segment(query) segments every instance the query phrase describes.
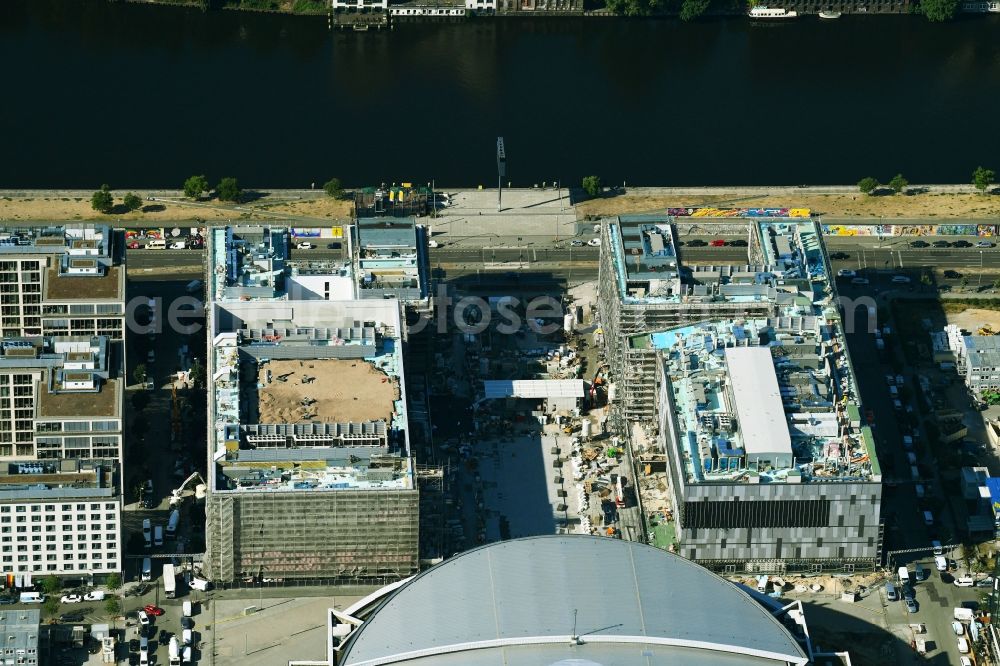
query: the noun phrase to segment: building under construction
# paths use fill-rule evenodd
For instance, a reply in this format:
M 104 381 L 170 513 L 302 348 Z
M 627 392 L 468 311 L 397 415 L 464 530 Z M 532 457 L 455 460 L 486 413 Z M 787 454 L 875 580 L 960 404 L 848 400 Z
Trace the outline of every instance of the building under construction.
M 611 273 L 622 293 L 619 317 L 602 318 L 623 336 L 606 340 L 619 385 L 633 384 L 639 376 L 653 388 L 653 419 L 644 416 L 646 395 L 621 391 L 614 401 L 644 403 L 622 407 L 625 417 L 643 423 L 647 436 L 641 448 L 630 438 L 633 454 L 648 477 L 654 461 L 666 471 L 659 488 L 639 480 L 642 507 L 659 506 L 664 520 L 674 522 L 669 546 L 687 558 L 724 573 L 807 573 L 871 571 L 881 559 L 882 525 L 880 518 L 882 478 L 871 429 L 862 419 L 861 400 L 846 343 L 834 285 L 817 224 L 810 219 L 748 219 L 751 253 L 759 252 L 760 265 L 702 268 L 675 278 L 676 264 L 664 250 L 672 230 L 669 225 L 638 225 L 638 252 L 628 252 L 628 235 L 611 222 L 605 231 L 611 266 L 632 256 L 638 269 Z M 675 320 L 663 305 L 677 301 L 692 305 Z M 629 368 L 640 350 L 651 368 Z M 649 311 L 639 312 L 639 298 L 649 304 Z M 634 329 L 658 327 L 640 335 Z M 666 278 L 637 279 L 663 273 Z
M 251 227 L 213 230 L 210 240 L 209 318 L 211 387 L 209 394 L 209 466 L 205 573 L 218 584 L 250 579 L 337 581 L 386 581 L 413 575 L 418 569 L 420 483 L 409 446 L 402 358 L 400 306 L 396 300 L 330 300 L 308 297 L 315 289 L 296 289 L 295 266 L 288 258 L 286 230 Z M 333 266 L 326 283 L 351 280 L 350 265 Z
M 748 241 L 748 264 L 741 266 L 700 267 L 694 271 L 683 267 L 678 252 L 678 240 L 673 218 L 661 215 L 625 215 L 602 223 L 598 295 L 602 329 L 610 368 L 610 379 L 616 393 L 610 416 L 612 428 L 625 433 L 630 423 L 651 421 L 656 415 L 656 351 L 647 344 L 646 336 L 651 332 L 714 318 L 762 317 L 776 314 L 776 294 L 772 286 L 757 283 L 756 278 L 762 268 L 761 248 L 756 229 L 744 224 Z

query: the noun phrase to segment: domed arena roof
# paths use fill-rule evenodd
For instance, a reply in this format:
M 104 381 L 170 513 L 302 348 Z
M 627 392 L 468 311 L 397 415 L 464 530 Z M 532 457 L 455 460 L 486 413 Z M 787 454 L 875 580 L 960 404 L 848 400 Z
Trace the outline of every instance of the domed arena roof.
M 606 664 L 675 664 L 687 666 L 723 666 L 805 664 L 808 656 L 786 628 L 744 590 L 692 562 L 652 546 L 601 537 L 577 536 L 542 536 L 500 542 L 468 551 L 427 570 L 390 594 L 350 636 L 340 653 L 341 666 L 369 666 L 402 663 L 420 666 L 489 666 L 516 665 L 591 666 Z

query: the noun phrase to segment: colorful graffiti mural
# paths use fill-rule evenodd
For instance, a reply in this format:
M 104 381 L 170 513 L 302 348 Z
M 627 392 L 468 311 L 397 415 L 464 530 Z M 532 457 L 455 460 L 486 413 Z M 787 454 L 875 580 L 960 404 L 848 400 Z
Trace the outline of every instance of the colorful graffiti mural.
M 808 218 L 812 214 L 809 208 L 718 208 L 706 207 L 704 208 L 667 208 L 667 214 L 674 217 L 717 218 L 738 218 L 745 217 L 756 218 L 760 217 L 779 218 Z

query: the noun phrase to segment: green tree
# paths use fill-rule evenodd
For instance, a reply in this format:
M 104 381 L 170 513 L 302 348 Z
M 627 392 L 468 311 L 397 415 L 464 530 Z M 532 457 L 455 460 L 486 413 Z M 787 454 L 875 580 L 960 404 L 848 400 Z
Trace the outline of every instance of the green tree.
M 931 276 L 927 273 L 923 273 L 920 278 L 920 282 L 923 286 L 927 287 L 931 286 L 932 282 Z
M 698 18 L 706 12 L 710 4 L 710 0 L 683 0 L 680 11 L 680 18 L 684 21 L 690 21 Z
M 184 194 L 187 198 L 197 199 L 201 197 L 203 193 L 209 190 L 209 185 L 207 179 L 204 175 L 194 175 L 185 180 L 183 188 Z
M 114 596 L 106 598 L 104 605 L 105 611 L 109 617 L 115 617 L 121 614 L 121 605 L 120 601 L 117 597 Z
M 994 291 L 1000 290 L 1000 279 L 997 279 L 993 281 L 992 287 Z
M 239 202 L 242 192 L 235 177 L 226 177 L 221 179 L 216 189 L 217 195 L 220 201 Z
M 142 201 L 140 197 L 130 191 L 123 197 L 123 202 L 126 209 L 131 212 L 139 209 L 142 205 Z
M 137 383 L 144 384 L 147 378 L 147 369 L 145 364 L 139 363 L 134 367 L 133 372 L 133 377 Z
M 597 196 L 601 193 L 601 177 L 594 175 L 587 176 L 582 179 L 582 187 L 587 194 L 592 197 Z
M 190 381 L 197 387 L 203 387 L 205 380 L 205 368 L 198 359 L 195 359 L 190 369 Z
M 109 184 L 102 184 L 101 188 L 93 193 L 91 200 L 91 205 L 94 210 L 103 214 L 109 214 L 112 210 L 114 205 L 113 194 L 112 196 Z
M 42 579 L 42 588 L 46 595 L 53 595 L 59 593 L 63 587 L 61 581 L 56 575 L 49 575 Z
M 955 15 L 959 4 L 959 0 L 920 0 L 920 7 L 921 11 L 929 21 L 936 22 L 942 22 L 952 19 Z
M 105 581 L 105 585 L 108 589 L 113 591 L 119 589 L 122 585 L 122 581 L 121 576 L 117 573 L 112 573 L 107 576 Z
M 994 170 L 980 166 L 973 172 L 973 183 L 976 188 L 977 189 L 985 193 L 994 181 L 995 177 L 995 173 Z
M 889 181 L 888 185 L 895 193 L 899 193 L 905 190 L 909 186 L 909 181 L 901 174 L 897 174 Z
M 606 0 L 606 8 L 619 15 L 632 16 L 645 16 L 660 10 L 661 6 L 661 0 Z
M 324 183 L 323 188 L 327 195 L 332 198 L 339 199 L 343 197 L 344 193 L 340 179 L 334 177 Z
M 48 596 L 42 606 L 42 611 L 45 616 L 52 617 L 58 613 L 60 608 L 60 599 L 54 596 Z
M 963 276 L 960 280 L 960 285 L 963 289 L 967 287 L 969 283 L 969 279 L 967 277 Z
M 858 182 L 859 191 L 865 194 L 870 194 L 876 190 L 879 186 L 878 180 L 872 177 L 865 177 Z

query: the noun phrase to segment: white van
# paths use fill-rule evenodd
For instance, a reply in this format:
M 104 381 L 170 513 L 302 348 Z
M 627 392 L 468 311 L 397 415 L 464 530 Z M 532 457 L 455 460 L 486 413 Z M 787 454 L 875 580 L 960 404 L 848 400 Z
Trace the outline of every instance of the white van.
M 972 587 L 975 583 L 974 579 L 970 576 L 955 577 L 954 585 L 958 587 Z
M 176 509 L 171 512 L 166 529 L 166 536 L 170 538 L 174 537 L 176 533 L 179 522 L 180 516 L 179 510 Z
M 158 525 L 154 527 L 154 534 L 153 541 L 155 546 L 163 546 L 163 525 Z
M 182 634 L 182 638 L 181 643 L 185 646 L 189 646 L 193 644 L 193 633 L 191 629 L 183 629 Z
M 948 569 L 947 560 L 941 555 L 937 555 L 935 558 L 935 563 L 936 569 L 940 572 L 946 572 Z
M 758 577 L 757 586 L 757 591 L 761 593 L 766 593 L 767 588 L 769 580 L 769 575 L 762 575 Z
M 165 240 L 161 239 L 153 239 L 148 241 L 145 245 L 144 249 L 151 249 L 149 250 L 158 249 L 165 249 L 167 246 Z
M 971 622 L 974 618 L 975 615 L 972 609 L 964 607 L 955 607 L 953 613 L 954 619 L 963 622 Z
M 150 548 L 152 544 L 151 537 L 151 520 L 147 518 L 143 520 L 142 527 L 143 536 L 145 541 L 145 547 Z
M 188 664 L 192 663 L 192 649 L 189 645 L 183 648 L 182 655 L 182 664 Z
M 193 617 L 193 606 L 191 601 L 184 601 L 182 605 L 182 617 Z
M 43 603 L 46 598 L 42 593 L 38 592 L 21 592 L 19 598 L 20 603 Z
M 907 567 L 903 566 L 904 567 L 899 567 L 898 572 L 898 576 L 901 583 L 907 583 L 909 580 L 909 572 Z
M 152 571 L 151 558 L 143 558 L 142 566 L 141 579 L 142 581 L 147 582 L 152 580 Z

